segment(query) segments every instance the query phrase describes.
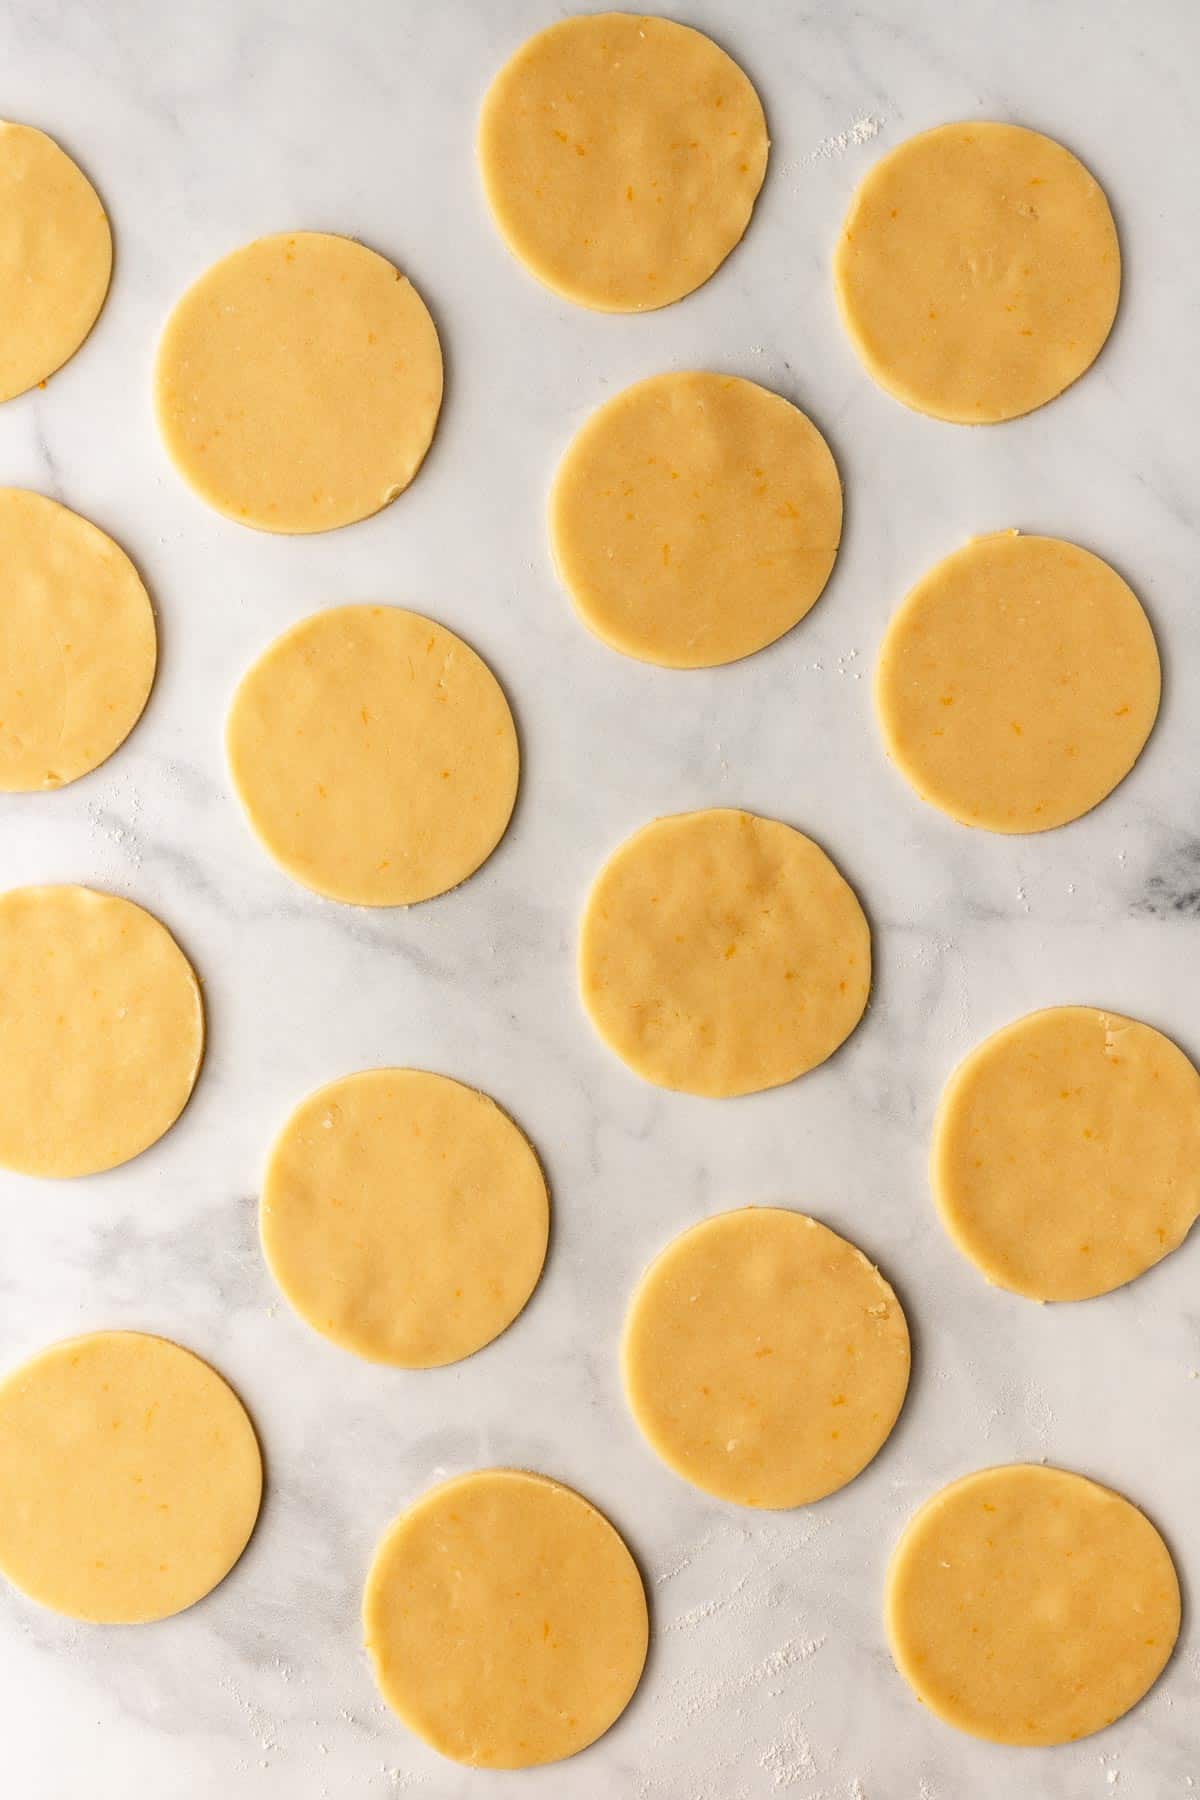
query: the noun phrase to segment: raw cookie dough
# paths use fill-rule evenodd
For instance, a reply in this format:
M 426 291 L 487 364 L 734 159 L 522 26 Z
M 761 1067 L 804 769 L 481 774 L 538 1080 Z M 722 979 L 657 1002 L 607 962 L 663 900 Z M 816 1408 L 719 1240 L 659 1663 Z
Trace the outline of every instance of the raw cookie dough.
M 0 403 L 43 383 L 75 353 L 89 333 L 103 305 L 111 276 L 112 250 L 110 227 L 99 197 L 79 168 L 51 138 L 33 127 L 0 121 Z
M 910 138 L 880 160 L 862 181 L 852 201 L 834 257 L 835 285 L 842 318 L 855 349 L 874 379 L 904 404 L 940 419 L 960 423 L 996 422 L 1026 414 L 1057 396 L 1091 366 L 1111 330 L 1120 293 L 1121 259 L 1115 226 L 1104 192 L 1083 164 L 1060 144 L 1034 131 L 1008 124 L 971 122 L 946 125 Z
M 77 885 L 14 888 L 0 896 L 0 1166 L 31 1175 L 64 1178 L 105 1171 L 136 1156 L 166 1132 L 186 1105 L 198 1072 L 204 1045 L 204 1010 L 195 974 L 176 942 L 157 919 L 132 902 Z
M 122 743 L 139 718 L 151 688 L 156 664 L 156 631 L 150 600 L 135 568 L 121 549 L 97 527 L 50 499 L 24 490 L 0 487 L 0 791 L 31 791 L 58 787 L 95 769 Z
M 1082 1299 L 1110 1291 L 1138 1276 L 1180 1245 L 1200 1213 L 1200 1075 L 1177 1045 L 1146 1024 L 1096 1009 L 1065 1005 L 1029 1014 L 987 1038 L 958 1066 L 943 1094 L 933 1138 L 932 1178 L 940 1215 L 953 1240 L 993 1284 L 1040 1301 Z
M 613 648 L 648 662 L 676 668 L 708 667 L 746 657 L 789 631 L 811 608 L 829 579 L 841 535 L 842 499 L 838 471 L 825 440 L 807 417 L 781 396 L 744 379 L 705 372 L 659 374 L 624 390 L 598 409 L 576 435 L 560 466 L 550 497 L 550 536 L 558 571 L 586 625 Z
M 705 283 L 742 238 L 764 177 L 769 143 L 761 102 L 744 72 L 709 37 L 671 20 L 616 12 L 572 17 L 555 23 L 527 41 L 495 77 L 483 103 L 478 152 L 488 205 L 508 248 L 538 280 L 565 299 L 605 312 L 634 312 L 666 306 Z
M 484 661 L 452 632 L 422 616 L 389 606 L 351 605 L 310 615 L 274 641 L 245 675 L 234 697 L 227 726 L 227 754 L 240 799 L 263 846 L 296 881 L 329 898 L 370 907 L 409 904 L 443 893 L 469 877 L 490 856 L 506 829 L 516 798 L 519 758 L 516 730 L 504 693 Z
M 262 1484 L 261 1458 L 253 1427 L 235 1393 L 209 1365 L 171 1342 L 134 1331 L 93 1333 L 55 1344 L 9 1375 L 0 1387 L 0 1572 L 32 1599 L 62 1614 L 96 1623 L 141 1623 L 165 1618 L 199 1601 L 225 1577 L 243 1552 L 258 1515 Z
M 396 498 L 413 480 L 430 445 L 442 400 L 443 370 L 438 333 L 419 293 L 388 260 L 348 238 L 312 232 L 266 236 L 226 256 L 201 276 L 176 304 L 163 334 L 156 364 L 155 401 L 160 431 L 175 466 L 200 497 L 229 518 L 268 532 L 297 534 L 323 531 L 369 517 Z
M 657 819 L 634 834 L 611 857 L 593 884 L 582 921 L 579 968 L 583 1002 L 599 1035 L 641 1078 L 663 1087 L 715 1098 L 740 1095 L 789 1082 L 827 1059 L 854 1029 L 867 1003 L 871 971 L 870 929 L 857 898 L 828 856 L 814 842 L 785 824 L 733 809 L 715 809 Z
M 1037 833 L 1076 819 L 1103 800 L 1131 770 L 1153 727 L 1160 697 L 1160 667 L 1153 631 L 1136 595 L 1107 563 L 1072 543 L 1008 531 L 975 538 L 932 568 L 910 592 L 888 626 L 876 672 L 877 713 L 888 754 L 922 798 L 964 824 L 1002 833 Z
M 443 1755 L 472 1767 L 526 1768 L 571 1756 L 601 1736 L 624 1710 L 639 1682 L 648 1648 L 648 1614 L 641 1576 L 625 1544 L 607 1520 L 577 1493 L 547 1478 L 511 1469 L 487 1469 L 435 1486 L 394 1522 L 377 1551 L 364 1594 L 364 1631 L 380 1691 L 405 1724 Z
M 1011 1465 L 972 1473 L 939 1491 L 911 1519 L 894 1553 L 887 1580 L 886 1625 L 896 1666 L 922 1702 L 943 1721 L 978 1738 L 1011 1745 L 1043 1746 L 1075 1741 L 1107 1726 L 1128 1711 L 1154 1684 L 1171 1654 L 1180 1625 L 1180 1590 L 1170 1554 L 1156 1529 L 1128 1499 L 1077 1474 L 1041 1465 Z
M 468 1356 L 501 1333 L 523 1308 L 539 1278 L 546 1251 L 550 1213 L 546 1185 L 535 1154 L 513 1122 L 486 1096 L 448 1078 L 414 1069 L 371 1069 L 331 1082 L 310 1095 L 293 1113 L 270 1154 L 262 1198 L 261 1232 L 268 1263 L 285 1296 L 307 1322 L 334 1342 L 370 1360 L 413 1368 L 443 1365 Z
M 713 1217 L 687 1230 L 660 1253 L 643 1276 L 629 1307 L 622 1345 L 623 1382 L 635 1420 L 653 1449 L 678 1475 L 721 1499 L 758 1508 L 792 1508 L 819 1500 L 850 1482 L 875 1456 L 896 1422 L 907 1388 L 910 1366 L 909 1336 L 904 1313 L 891 1287 L 856 1247 L 808 1216 L 779 1208 L 747 1208 Z

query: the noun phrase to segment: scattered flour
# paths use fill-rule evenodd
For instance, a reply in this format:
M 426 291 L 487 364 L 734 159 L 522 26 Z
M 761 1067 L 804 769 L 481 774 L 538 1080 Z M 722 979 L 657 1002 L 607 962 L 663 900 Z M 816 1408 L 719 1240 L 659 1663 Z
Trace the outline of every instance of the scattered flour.
M 808 161 L 814 163 L 830 160 L 845 153 L 848 149 L 861 146 L 873 140 L 882 129 L 883 121 L 874 114 L 866 113 L 855 120 L 846 129 L 822 139 L 809 154 Z

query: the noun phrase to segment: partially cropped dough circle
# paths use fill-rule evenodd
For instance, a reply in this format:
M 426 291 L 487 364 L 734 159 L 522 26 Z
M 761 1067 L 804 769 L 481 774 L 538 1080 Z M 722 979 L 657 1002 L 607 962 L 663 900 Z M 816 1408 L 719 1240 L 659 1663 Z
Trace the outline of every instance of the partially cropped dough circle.
M 1160 665 L 1153 631 L 1137 597 L 1110 565 L 1070 542 L 1008 531 L 977 538 L 933 567 L 912 589 L 888 626 L 877 669 L 876 705 L 887 752 L 921 797 L 964 824 L 1002 833 L 1034 833 L 1068 823 L 1100 803 L 1132 769 L 1154 725 L 1160 697 Z
M 103 305 L 111 277 L 112 247 L 109 223 L 99 197 L 80 169 L 50 137 L 33 127 L 0 121 L 0 403 L 44 382 L 74 354 L 89 333 Z
M 479 156 L 488 205 L 511 252 L 549 289 L 569 300 L 603 312 L 634 312 L 666 306 L 706 282 L 742 238 L 764 177 L 769 143 L 761 102 L 744 72 L 708 36 L 668 19 L 613 12 L 572 17 L 555 23 L 528 40 L 495 77 L 485 99 L 480 123 Z
M 72 1177 L 107 1170 L 139 1154 L 167 1131 L 187 1103 L 199 1069 L 204 1043 L 203 1005 L 195 974 L 176 942 L 157 919 L 132 902 L 77 885 L 11 889 L 0 897 L 0 1166 L 37 1176 Z
M 945 125 L 910 138 L 881 159 L 861 182 L 849 210 L 835 254 L 835 284 L 843 320 L 858 354 L 875 380 L 904 404 L 937 418 L 958 423 L 998 422 L 1027 413 L 1056 397 L 1094 362 L 1112 327 L 1120 294 L 1121 260 L 1115 225 L 1104 192 L 1085 166 L 1062 145 L 1037 132 L 1009 124 L 977 122 Z
M 588 1746 L 610 1727 L 627 1705 L 640 1679 L 648 1646 L 648 1614 L 641 1576 L 623 1540 L 605 1518 L 580 1495 L 544 1477 L 510 1469 L 488 1469 L 454 1479 L 429 1491 L 394 1522 L 378 1549 L 364 1593 L 364 1634 L 382 1696 L 410 1728 L 443 1755 L 476 1768 L 519 1768 L 561 1760 Z
M 153 683 L 157 650 L 154 616 L 147 592 L 127 555 L 97 527 L 50 499 L 22 490 L 0 487 L 0 791 L 30 791 L 59 787 L 93 770 L 121 744 L 139 718 Z
M 176 304 L 163 333 L 156 364 L 155 399 L 160 430 L 172 460 L 191 487 L 219 513 L 266 531 L 293 535 L 323 531 L 366 518 L 392 501 L 412 482 L 430 446 L 442 399 L 443 365 L 437 332 L 422 297 L 388 260 L 349 238 L 312 232 L 266 236 L 226 256 L 201 276 Z
M 274 641 L 245 675 L 234 697 L 227 726 L 227 750 L 234 781 L 253 828 L 267 850 L 296 881 L 332 899 L 371 907 L 410 904 L 443 893 L 465 880 L 492 853 L 507 827 L 517 792 L 519 751 L 512 715 L 500 686 L 483 660 L 453 633 L 423 616 L 392 607 L 353 605 L 312 614 Z
M 945 1088 L 935 1129 L 931 1174 L 940 1215 L 953 1240 L 993 1284 L 1040 1301 L 1082 1299 L 1110 1291 L 1144 1272 L 1181 1244 L 1200 1213 L 1200 1073 L 1174 1043 L 1146 1024 L 1091 1008 L 1066 1005 L 1029 1014 L 985 1039 L 958 1067 Z
M 1170 1553 L 1154 1525 L 1126 1498 L 1079 1475 L 1045 1465 L 1011 1465 L 975 1472 L 943 1488 L 912 1517 L 894 1553 L 887 1580 L 886 1624 L 896 1665 L 922 1702 L 944 1722 L 978 1738 L 1009 1745 L 1042 1746 L 1076 1741 L 1108 1726 L 1137 1703 L 1156 1681 L 1172 1651 L 1180 1625 L 1180 1588 Z
M 598 1034 L 641 1078 L 663 1087 L 716 1098 L 740 1095 L 789 1082 L 827 1059 L 854 1029 L 867 1003 L 871 968 L 870 931 L 858 899 L 828 856 L 807 837 L 782 823 L 731 808 L 659 818 L 630 837 L 601 869 L 587 901 L 580 938 L 580 978 L 583 1000 Z
M 550 1218 L 546 1185 L 535 1154 L 515 1124 L 485 1095 L 445 1077 L 417 1070 L 387 1068 L 364 1071 L 329 1083 L 309 1096 L 293 1113 L 270 1154 L 262 1198 L 261 1225 L 264 1248 L 274 1277 L 300 1315 L 332 1341 L 370 1360 L 406 1367 L 431 1367 L 459 1360 L 491 1341 L 514 1320 L 535 1287 L 545 1256 Z
M 585 623 L 611 647 L 645 661 L 677 668 L 707 667 L 746 657 L 789 631 L 812 607 L 830 577 L 840 538 L 843 502 L 837 468 L 824 438 L 808 418 L 781 396 L 744 379 L 704 372 L 681 372 L 654 376 L 621 392 L 595 412 L 572 441 L 557 474 L 550 499 L 550 528 L 556 566 Z
M 621 1355 L 626 1392 L 637 1423 L 655 1452 L 680 1476 L 723 1500 L 758 1508 L 792 1508 L 821 1499 L 851 1481 L 876 1455 L 895 1423 L 907 1389 L 910 1365 L 909 1333 L 903 1311 L 891 1287 L 856 1247 L 809 1217 L 781 1208 L 747 1208 L 708 1219 L 675 1239 L 651 1264 L 631 1299 Z
M 226 1576 L 244 1550 L 257 1518 L 262 1490 L 261 1457 L 253 1428 L 241 1403 L 223 1379 L 202 1360 L 167 1340 L 133 1331 L 101 1332 L 57 1343 L 10 1374 L 0 1387 L 0 1572 L 36 1602 L 77 1619 L 101 1623 L 140 1623 L 165 1618 L 200 1600 Z

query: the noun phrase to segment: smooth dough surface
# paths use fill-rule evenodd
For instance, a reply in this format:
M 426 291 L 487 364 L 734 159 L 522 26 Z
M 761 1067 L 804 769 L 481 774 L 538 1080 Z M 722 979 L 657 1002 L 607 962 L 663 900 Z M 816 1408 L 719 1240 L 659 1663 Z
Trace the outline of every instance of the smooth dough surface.
M 32 1599 L 62 1614 L 96 1623 L 141 1623 L 164 1618 L 196 1603 L 224 1578 L 244 1550 L 257 1518 L 262 1490 L 261 1456 L 253 1428 L 241 1403 L 223 1379 L 203 1361 L 171 1342 L 133 1331 L 97 1332 L 55 1344 L 9 1375 L 0 1387 L 0 1571 Z
M 1176 1044 L 1146 1024 L 1088 1007 L 1064 1006 L 1035 1012 L 994 1033 L 967 1056 L 946 1085 L 935 1128 L 931 1174 L 940 1215 L 953 1240 L 993 1284 L 1040 1301 L 1082 1299 L 1110 1291 L 1138 1276 L 1180 1245 L 1200 1213 L 1200 1074 Z
M 380 1692 L 407 1725 L 441 1754 L 472 1767 L 525 1768 L 569 1757 L 601 1736 L 625 1709 L 641 1677 L 648 1645 L 648 1613 L 641 1576 L 621 1537 L 601 1514 L 576 1492 L 537 1474 L 492 1468 L 459 1477 L 429 1491 L 394 1522 L 377 1551 L 364 1594 L 364 1633 Z
M 550 1214 L 546 1184 L 533 1149 L 515 1125 L 488 1097 L 446 1077 L 410 1069 L 367 1070 L 329 1083 L 296 1108 L 271 1152 L 262 1196 L 261 1227 L 265 1253 L 275 1279 L 299 1314 L 330 1340 L 370 1360 L 406 1367 L 432 1367 L 461 1359 L 494 1339 L 521 1311 L 537 1282 L 546 1253 Z
M 296 881 L 332 899 L 368 906 L 410 904 L 443 893 L 468 878 L 492 852 L 507 828 L 517 792 L 519 756 L 515 725 L 501 686 L 481 658 L 453 633 L 423 616 L 392 607 L 353 605 L 311 614 L 274 641 L 245 675 L 234 696 L 227 727 L 227 750 L 234 781 L 253 828 L 268 851 Z
M 489 210 L 509 249 L 539 281 L 565 299 L 605 312 L 634 312 L 666 306 L 707 282 L 744 234 L 765 174 L 769 143 L 761 102 L 744 72 L 708 36 L 667 19 L 612 12 L 567 18 L 528 39 L 496 76 L 483 103 L 478 153 Z
M 583 1001 L 599 1036 L 643 1079 L 663 1087 L 711 1097 L 731 1097 L 786 1083 L 826 1060 L 855 1028 L 867 1003 L 871 971 L 870 931 L 860 903 L 829 857 L 811 840 L 783 823 L 730 808 L 658 818 L 625 841 L 600 872 L 587 901 L 580 938 L 580 978 Z
M 111 277 L 112 247 L 109 223 L 99 197 L 80 169 L 50 137 L 33 127 L 0 121 L 0 403 L 44 382 L 74 354 L 89 333 L 103 305 Z
M 561 464 L 549 499 L 551 541 L 559 573 L 585 623 L 613 648 L 648 662 L 678 668 L 708 667 L 746 657 L 789 631 L 811 608 L 829 579 L 841 537 L 842 500 L 838 471 L 825 440 L 807 417 L 781 396 L 743 379 L 703 371 L 654 376 L 623 391 L 596 411 L 575 437 Z
M 875 1456 L 896 1422 L 907 1388 L 910 1366 L 909 1335 L 904 1313 L 891 1287 L 856 1247 L 808 1216 L 779 1208 L 747 1208 L 710 1218 L 677 1237 L 650 1265 L 634 1294 L 625 1324 L 621 1359 L 626 1393 L 637 1424 L 656 1453 L 681 1477 L 723 1500 L 758 1508 L 792 1508 L 819 1500 L 850 1482 Z
M 1077 1474 L 1042 1465 L 1011 1465 L 975 1472 L 943 1488 L 914 1515 L 895 1550 L 887 1581 L 886 1624 L 896 1665 L 922 1702 L 943 1721 L 978 1738 L 1011 1745 L 1042 1746 L 1074 1741 L 1102 1729 L 1128 1711 L 1151 1688 L 1169 1659 L 1180 1625 L 1180 1588 L 1169 1551 L 1151 1522 L 1124 1497 Z
M 1160 697 L 1160 664 L 1153 631 L 1137 597 L 1116 572 L 1099 558 L 1070 542 L 1007 531 L 974 539 L 931 569 L 910 592 L 888 626 L 876 673 L 877 710 L 887 752 L 922 798 L 964 824 L 1002 833 L 1035 833 L 1080 817 L 1106 797 L 1132 769 L 1154 725 Z
M 12 889 L 0 899 L 0 1166 L 42 1177 L 73 1177 L 107 1170 L 136 1156 L 164 1134 L 185 1106 L 198 1073 L 204 1047 L 204 1016 L 200 990 L 192 967 L 166 928 L 143 908 L 116 896 L 73 885 Z
M 150 599 L 130 559 L 104 532 L 58 503 L 29 491 L 0 487 L 0 791 L 31 791 L 58 787 L 93 770 L 121 744 L 139 718 L 153 682 L 158 646 Z
M 272 533 L 301 534 L 323 531 L 369 517 L 396 498 L 415 477 L 432 440 L 442 400 L 443 366 L 437 331 L 420 294 L 387 259 L 346 237 L 312 232 L 266 236 L 226 256 L 201 276 L 176 304 L 162 336 L 156 364 L 155 399 L 159 427 L 171 458 L 189 485 L 210 505 L 234 520 Z
M 900 401 L 921 412 L 955 423 L 997 422 L 1023 415 L 1053 399 L 1088 369 L 1104 345 L 1116 314 L 1121 284 L 1121 257 L 1115 226 L 1105 193 L 1084 165 L 1062 145 L 1037 132 L 1004 123 L 971 122 L 946 125 L 910 138 L 880 160 L 859 184 L 835 253 L 835 283 L 840 310 L 853 345 L 873 378 Z

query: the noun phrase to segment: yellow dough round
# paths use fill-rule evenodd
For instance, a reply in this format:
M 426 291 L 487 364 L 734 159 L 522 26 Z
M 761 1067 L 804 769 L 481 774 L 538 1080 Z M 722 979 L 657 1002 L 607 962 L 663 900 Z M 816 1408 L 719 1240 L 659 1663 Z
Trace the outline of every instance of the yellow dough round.
M 234 781 L 251 823 L 267 851 L 296 881 L 332 899 L 367 906 L 407 905 L 446 892 L 467 878 L 487 859 L 505 832 L 515 802 L 519 765 L 518 739 L 506 698 L 487 665 L 460 638 L 428 618 L 393 607 L 353 605 L 312 614 L 275 640 L 245 675 L 235 695 L 227 725 L 227 750 Z
M 870 931 L 858 899 L 827 855 L 812 841 L 785 824 L 731 808 L 659 818 L 633 835 L 612 856 L 595 881 L 584 913 L 580 944 L 580 978 L 583 1001 L 599 1035 L 636 1074 L 658 1086 L 711 1097 L 731 1097 L 787 1083 L 827 1059 L 854 1029 L 867 1003 L 871 970 Z
M 508 248 L 540 282 L 567 300 L 604 312 L 636 312 L 666 306 L 705 283 L 741 240 L 764 178 L 769 144 L 761 102 L 744 72 L 709 37 L 668 19 L 610 12 L 562 19 L 529 39 L 496 76 L 485 98 L 480 124 L 479 157 L 488 205 Z
M 138 1155 L 167 1131 L 185 1106 L 198 1073 L 204 1045 L 204 1014 L 199 986 L 190 964 L 163 924 L 140 907 L 117 896 L 65 885 L 12 889 L 0 897 L 0 1166 L 36 1176 L 65 1178 L 105 1171 Z
M 168 1617 L 196 1603 L 223 1580 L 243 1552 L 258 1515 L 262 1485 L 261 1457 L 253 1428 L 237 1395 L 209 1365 L 171 1342 L 133 1331 L 97 1332 L 55 1344 L 9 1375 L 0 1386 L 0 1573 L 39 1604 L 74 1618 L 99 1623 L 143 1623 Z
M 622 391 L 593 414 L 572 442 L 558 472 L 550 498 L 550 531 L 556 566 L 585 623 L 612 648 L 648 662 L 680 669 L 729 663 L 759 650 L 791 629 L 815 603 L 830 576 L 840 539 L 843 500 L 837 468 L 823 436 L 805 415 L 780 396 L 746 380 L 704 371 L 657 375 Z
M 1040 133 L 1008 124 L 972 122 L 946 125 L 908 139 L 880 160 L 864 178 L 853 199 L 835 254 L 835 285 L 842 317 L 855 349 L 873 378 L 897 399 L 919 411 L 955 423 L 997 422 L 1023 415 L 1053 399 L 1087 370 L 1103 347 L 1117 311 L 1122 264 L 1115 226 L 1104 192 L 1083 164 L 1061 145 Z
M 941 1490 L 914 1515 L 895 1550 L 887 1580 L 886 1623 L 896 1666 L 922 1702 L 943 1721 L 978 1738 L 1009 1745 L 1044 1746 L 1075 1741 L 1102 1729 L 1127 1712 L 1154 1684 L 1171 1654 L 1180 1626 L 1180 1589 L 1170 1553 L 1153 1524 L 1126 1498 L 1075 1473 L 1039 1465 L 1009 1465 L 969 1474 Z
M 442 400 L 443 368 L 437 330 L 419 293 L 388 260 L 348 238 L 312 232 L 266 236 L 226 256 L 198 279 L 175 306 L 163 334 L 156 365 L 155 398 L 160 431 L 172 460 L 189 485 L 216 510 L 237 521 L 272 533 L 302 534 L 327 530 L 369 517 L 396 498 L 413 481 L 432 440 Z
M 153 611 L 146 590 L 126 554 L 98 528 L 52 500 L 24 490 L 0 488 L 0 791 L 32 791 L 59 787 L 93 770 L 117 749 L 139 719 L 153 682 L 157 648 Z
M 87 337 L 103 305 L 109 286 L 112 262 L 111 230 L 100 199 L 82 171 L 50 137 L 33 127 L 0 121 L 0 403 L 42 383 L 68 361 Z
M 630 1303 L 622 1345 L 623 1382 L 636 1422 L 654 1451 L 681 1477 L 720 1499 L 755 1508 L 790 1509 L 821 1499 L 847 1484 L 871 1461 L 887 1438 L 903 1404 L 910 1372 L 909 1332 L 903 1311 L 891 1287 L 857 1248 L 813 1219 L 782 1208 L 747 1208 L 710 1218 L 679 1235 L 649 1266 Z
M 1135 594 L 1110 566 L 1072 543 L 1008 531 L 977 538 L 933 567 L 911 591 L 889 624 L 877 668 L 876 706 L 887 752 L 922 798 L 964 824 L 1002 833 L 1034 833 L 1060 826 L 1086 813 L 1108 795 L 1132 769 L 1154 725 L 1160 697 L 1160 665 L 1152 628 Z
M 272 1150 L 262 1196 L 261 1226 L 264 1249 L 273 1275 L 291 1304 L 315 1330 L 368 1360 L 413 1368 L 439 1366 L 466 1357 L 499 1335 L 521 1311 L 537 1283 L 545 1257 L 549 1225 L 548 1191 L 536 1155 L 520 1131 L 490 1098 L 446 1077 L 410 1069 L 373 1069 L 330 1082 L 296 1108 Z
M 931 1172 L 939 1213 L 953 1240 L 993 1284 L 1040 1301 L 1082 1299 L 1109 1292 L 1144 1272 L 1180 1245 L 1200 1214 L 1200 1075 L 1178 1046 L 1146 1024 L 1091 1008 L 1065 1005 L 1027 1015 L 987 1038 L 959 1066 L 945 1088 L 935 1129 Z
M 537 1474 L 490 1468 L 435 1486 L 394 1522 L 377 1551 L 364 1595 L 364 1631 L 380 1691 L 405 1724 L 444 1756 L 476 1768 L 520 1768 L 571 1757 L 603 1734 L 626 1707 L 641 1677 L 648 1645 L 648 1614 L 641 1576 L 623 1540 L 603 1516 L 576 1492 Z

